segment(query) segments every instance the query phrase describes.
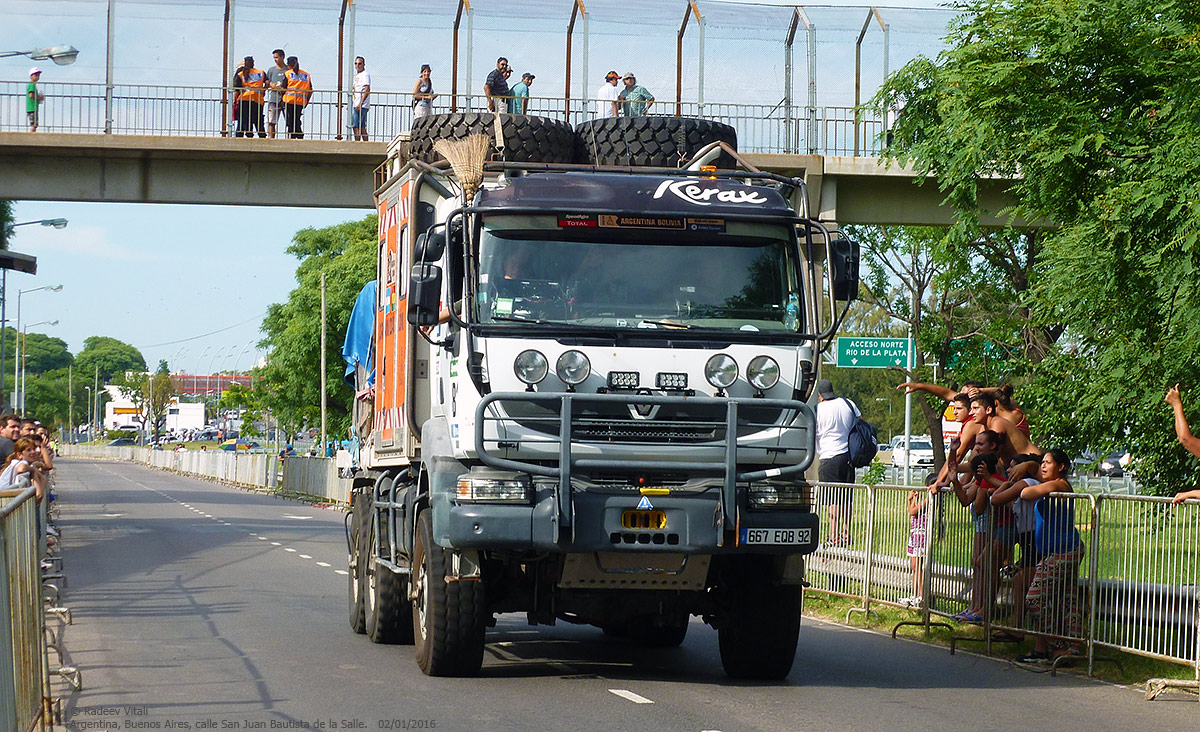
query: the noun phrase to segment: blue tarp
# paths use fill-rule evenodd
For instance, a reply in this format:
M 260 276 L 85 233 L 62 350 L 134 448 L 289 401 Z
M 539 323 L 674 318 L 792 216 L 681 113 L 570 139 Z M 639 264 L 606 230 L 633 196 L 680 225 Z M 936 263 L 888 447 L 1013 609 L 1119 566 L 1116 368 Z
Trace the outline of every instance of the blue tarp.
M 375 385 L 372 342 L 375 325 L 376 295 L 377 281 L 371 281 L 365 285 L 358 295 L 349 321 L 345 340 L 342 350 L 342 356 L 347 364 L 344 376 L 351 388 L 357 388 L 354 379 L 355 369 L 359 363 L 363 364 L 369 374 L 368 385 Z

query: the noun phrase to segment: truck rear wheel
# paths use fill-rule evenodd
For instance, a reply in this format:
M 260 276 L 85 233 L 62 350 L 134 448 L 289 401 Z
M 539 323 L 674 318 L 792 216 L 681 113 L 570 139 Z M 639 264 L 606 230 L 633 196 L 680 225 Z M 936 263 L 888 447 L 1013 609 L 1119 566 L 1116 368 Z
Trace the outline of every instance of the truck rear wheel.
M 482 663 L 487 615 L 483 580 L 446 581 L 451 571 L 451 555 L 433 541 L 430 511 L 426 510 L 418 517 L 413 560 L 415 598 L 413 602 L 413 631 L 418 665 L 425 674 L 432 676 L 469 676 L 477 674 Z
M 501 128 L 505 146 L 504 160 L 515 162 L 573 163 L 575 154 L 575 134 L 568 123 L 540 116 L 502 114 Z M 495 135 L 494 127 L 495 113 L 465 113 L 460 112 L 427 116 L 415 121 L 410 132 L 410 158 L 433 164 L 444 159 L 433 149 L 433 142 L 439 139 L 460 139 L 474 134 Z M 494 139 L 488 153 L 493 154 L 497 151 Z
M 384 644 L 409 644 L 413 643 L 412 605 L 407 596 L 407 578 L 378 563 L 378 552 L 374 519 L 370 521 L 366 534 L 369 551 L 359 561 L 365 568 L 364 573 L 363 594 L 366 600 L 365 617 L 365 632 L 373 642 Z
M 366 624 L 365 601 L 362 588 L 362 574 L 365 560 L 362 551 L 361 530 L 362 510 L 358 504 L 351 511 L 347 533 L 347 539 L 349 555 L 348 562 L 348 582 L 349 620 L 350 626 L 355 633 L 362 634 L 366 632 Z
M 781 679 L 787 676 L 793 665 L 799 633 L 802 588 L 798 586 L 745 583 L 728 593 L 732 611 L 718 631 L 719 650 L 724 669 L 730 677 L 745 679 Z
M 716 141 L 725 142 L 736 149 L 736 130 L 729 125 L 704 119 L 662 116 L 606 118 L 586 121 L 576 126 L 579 149 L 579 162 L 598 165 L 641 166 L 677 168 L 705 146 Z M 713 163 L 719 168 L 729 169 L 735 167 L 734 158 L 723 152 Z

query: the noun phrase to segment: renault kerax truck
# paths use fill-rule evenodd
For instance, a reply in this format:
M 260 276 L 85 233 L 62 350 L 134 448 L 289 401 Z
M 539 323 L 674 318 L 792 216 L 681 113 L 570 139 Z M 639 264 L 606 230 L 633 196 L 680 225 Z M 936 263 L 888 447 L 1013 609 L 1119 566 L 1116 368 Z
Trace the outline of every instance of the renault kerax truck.
M 467 190 L 450 167 L 391 158 L 378 175 L 378 277 L 354 316 L 370 335 L 368 364 L 358 364 L 352 507 L 347 517 L 350 626 L 377 642 L 413 644 L 421 671 L 443 677 L 478 673 L 488 632 L 502 613 L 533 624 L 573 623 L 594 626 L 614 643 L 669 649 L 702 622 L 716 628 L 724 671 L 737 678 L 786 677 L 795 657 L 807 556 L 819 543 L 812 493 L 819 358 L 858 287 L 858 247 L 808 217 L 803 183 L 753 171 L 488 163 L 478 191 Z

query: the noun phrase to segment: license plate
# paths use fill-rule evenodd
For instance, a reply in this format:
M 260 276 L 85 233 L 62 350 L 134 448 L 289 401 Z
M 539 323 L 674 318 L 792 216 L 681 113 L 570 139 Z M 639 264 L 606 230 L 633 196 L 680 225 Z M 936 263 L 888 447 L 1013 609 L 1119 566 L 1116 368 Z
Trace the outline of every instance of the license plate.
M 742 528 L 739 543 L 745 545 L 802 545 L 811 543 L 811 528 Z

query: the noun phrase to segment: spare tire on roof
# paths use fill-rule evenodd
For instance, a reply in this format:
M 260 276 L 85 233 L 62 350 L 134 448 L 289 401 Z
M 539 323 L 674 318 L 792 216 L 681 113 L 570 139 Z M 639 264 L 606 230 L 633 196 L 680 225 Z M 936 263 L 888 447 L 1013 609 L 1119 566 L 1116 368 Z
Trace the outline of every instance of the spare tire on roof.
M 723 141 L 736 150 L 737 137 L 735 128 L 723 123 L 697 118 L 662 116 L 637 116 L 589 120 L 575 126 L 579 142 L 579 163 L 606 165 L 668 167 L 676 168 L 687 162 L 701 149 L 713 142 Z M 723 151 L 713 163 L 719 168 L 728 169 L 735 167 L 734 158 Z
M 562 121 L 538 116 L 501 114 L 501 126 L 505 149 L 502 160 L 512 162 L 573 163 L 575 154 L 575 135 L 570 125 Z M 496 155 L 494 122 L 496 114 L 488 112 L 457 112 L 423 117 L 414 122 L 410 135 L 410 158 L 429 163 L 439 162 L 444 158 L 433 149 L 433 141 L 440 139 L 460 139 L 471 135 L 482 134 L 494 139 L 489 153 L 497 160 L 502 158 Z

